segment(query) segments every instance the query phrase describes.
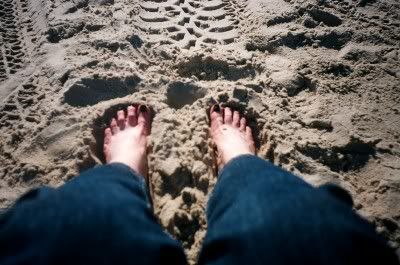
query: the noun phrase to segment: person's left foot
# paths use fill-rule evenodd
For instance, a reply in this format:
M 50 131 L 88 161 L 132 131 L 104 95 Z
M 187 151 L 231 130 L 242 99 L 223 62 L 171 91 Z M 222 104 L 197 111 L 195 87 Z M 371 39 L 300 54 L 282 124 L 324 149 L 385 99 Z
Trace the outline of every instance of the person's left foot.
M 113 118 L 109 127 L 105 129 L 104 148 L 104 152 L 107 163 L 123 163 L 141 175 L 145 177 L 147 176 L 147 137 L 150 132 L 151 118 L 150 109 L 144 105 L 140 105 L 139 107 L 129 106 L 126 113 L 122 110 L 118 111 L 117 118 Z

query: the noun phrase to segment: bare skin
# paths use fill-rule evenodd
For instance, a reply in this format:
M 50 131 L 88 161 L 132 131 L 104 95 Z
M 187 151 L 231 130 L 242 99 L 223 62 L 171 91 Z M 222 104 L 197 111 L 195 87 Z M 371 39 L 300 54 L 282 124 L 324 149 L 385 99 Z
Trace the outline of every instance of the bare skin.
M 104 148 L 104 152 L 107 163 L 123 163 L 146 178 L 148 172 L 147 161 L 147 137 L 150 133 L 151 119 L 150 109 L 143 105 L 138 107 L 128 106 L 126 113 L 120 109 L 117 114 L 117 119 L 113 118 L 109 127 L 105 129 Z M 218 149 L 219 158 L 218 165 L 220 169 L 232 159 L 238 156 L 246 154 L 255 154 L 255 148 L 251 128 L 246 125 L 246 119 L 240 116 L 237 111 L 232 111 L 229 107 L 221 108 L 215 104 L 211 109 L 211 136 Z
M 150 133 L 151 119 L 150 109 L 144 105 L 138 107 L 132 106 L 128 106 L 126 113 L 122 110 L 118 111 L 116 119 L 114 117 L 112 120 L 109 127 L 105 129 L 104 148 L 104 152 L 107 163 L 122 163 L 128 166 L 145 178 L 148 172 L 147 159 L 147 137 Z
M 251 129 L 249 126 L 246 126 L 246 120 L 243 116 L 242 119 L 238 111 L 233 111 L 228 107 L 222 109 L 219 105 L 215 105 L 210 109 L 211 125 L 211 136 L 217 147 L 218 153 L 218 165 L 220 169 L 232 159 L 241 155 L 250 154 L 255 154 L 255 147 Z

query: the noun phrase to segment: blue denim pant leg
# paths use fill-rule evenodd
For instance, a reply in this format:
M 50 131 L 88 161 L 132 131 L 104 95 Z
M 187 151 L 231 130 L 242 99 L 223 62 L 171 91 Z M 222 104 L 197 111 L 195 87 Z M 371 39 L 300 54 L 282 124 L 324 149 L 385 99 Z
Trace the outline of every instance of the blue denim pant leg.
M 221 172 L 217 184 L 209 201 L 207 212 L 208 229 L 199 260 L 199 265 L 266 264 L 305 264 L 309 265 L 318 264 L 398 264 L 395 254 L 375 232 L 370 224 L 353 212 L 351 205 L 351 197 L 345 191 L 330 186 L 319 188 L 314 188 L 299 178 L 255 156 L 245 155 L 230 161 Z
M 14 206 L 0 217 L 0 264 L 35 264 L 39 265 L 50 264 L 174 264 L 186 264 L 186 260 L 183 250 L 179 244 L 164 232 L 153 215 L 146 195 L 145 182 L 126 166 L 122 164 L 111 164 L 91 169 L 57 189 L 49 188 L 41 188 L 30 191 L 18 200 Z

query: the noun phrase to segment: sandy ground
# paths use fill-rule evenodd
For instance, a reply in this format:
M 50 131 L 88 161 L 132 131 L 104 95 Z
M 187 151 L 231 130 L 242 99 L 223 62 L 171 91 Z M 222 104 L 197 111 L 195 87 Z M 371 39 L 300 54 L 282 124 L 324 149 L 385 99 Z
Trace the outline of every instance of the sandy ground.
M 127 0 L 1 0 L 0 8 L 0 205 L 5 208 L 27 189 L 43 184 L 58 186 L 82 171 L 102 163 L 103 129 L 117 110 L 133 103 L 151 104 L 155 114 L 150 146 L 150 187 L 156 216 L 168 232 L 181 241 L 193 265 L 206 230 L 205 209 L 207 198 L 216 183 L 213 148 L 209 139 L 207 109 L 215 101 L 236 108 L 249 117 L 258 146 L 258 155 L 290 171 L 316 186 L 331 181 L 345 188 L 353 195 L 356 210 L 376 225 L 377 230 L 387 238 L 392 246 L 398 248 L 400 243 L 400 6 L 397 0 L 322 1 L 312 0 L 155 0 L 151 1 Z

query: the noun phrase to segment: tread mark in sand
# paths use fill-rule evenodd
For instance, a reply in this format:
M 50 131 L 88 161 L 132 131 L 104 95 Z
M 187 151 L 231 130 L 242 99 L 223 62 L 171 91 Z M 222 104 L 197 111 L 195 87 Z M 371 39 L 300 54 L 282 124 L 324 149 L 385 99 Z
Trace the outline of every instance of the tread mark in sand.
M 0 5 L 0 82 L 4 81 L 9 76 L 14 74 L 25 66 L 25 64 L 29 62 L 29 58 L 35 53 L 41 38 L 41 33 L 46 25 L 45 18 L 43 1 L 17 0 L 1 0 Z
M 8 77 L 6 76 L 16 73 L 18 69 L 22 68 L 24 60 L 24 54 L 23 46 L 19 38 L 19 28 L 16 11 L 16 7 L 15 3 L 11 0 L 5 0 L 0 2 L 0 39 L 2 43 L 0 54 L 0 81 L 2 81 Z
M 238 37 L 237 28 L 238 22 L 236 18 L 235 9 L 231 7 L 236 5 L 229 0 L 210 0 L 206 1 L 192 0 L 145 0 L 140 4 L 141 10 L 139 17 L 140 22 L 139 28 L 144 31 L 147 35 L 149 43 L 174 44 L 187 49 L 196 45 L 218 44 L 222 45 L 232 43 Z
M 3 103 L 4 103 L 0 108 L 0 126 L 8 127 L 12 127 L 16 120 L 24 120 L 31 123 L 32 125 L 41 123 L 43 120 L 40 116 L 40 103 L 45 97 L 44 91 L 39 91 L 40 85 L 37 83 L 38 81 L 35 76 L 31 76 L 14 91 L 10 95 Z

